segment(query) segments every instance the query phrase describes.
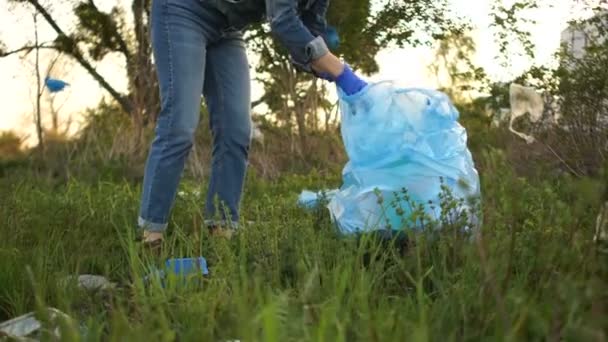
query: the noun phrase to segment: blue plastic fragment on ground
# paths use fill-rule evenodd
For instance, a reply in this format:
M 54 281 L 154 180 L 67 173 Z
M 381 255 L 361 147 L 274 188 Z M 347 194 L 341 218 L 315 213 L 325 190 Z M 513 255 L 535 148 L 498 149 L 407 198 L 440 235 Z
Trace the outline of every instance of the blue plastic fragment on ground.
M 164 269 L 153 269 L 148 275 L 144 277 L 144 283 L 148 284 L 150 282 L 155 280 L 160 281 L 162 287 L 166 285 L 165 281 L 168 274 L 186 279 L 197 276 L 207 276 L 209 272 L 207 265 L 206 259 L 202 257 L 196 258 L 175 258 L 166 260 Z
M 474 200 L 480 197 L 479 177 L 467 146 L 467 131 L 458 123 L 459 113 L 445 94 L 435 90 L 412 88 L 400 88 L 393 82 L 386 81 L 370 84 L 360 92 L 350 97 L 339 91 L 342 137 L 349 160 L 343 170 L 343 185 L 338 189 L 325 191 L 331 217 L 341 232 L 346 234 L 371 230 L 403 227 L 403 217 L 408 217 L 413 213 L 408 203 L 395 195 L 407 189 L 408 201 L 424 205 L 424 213 L 433 219 L 439 219 L 441 212 L 439 204 L 442 185 L 446 186 L 455 198 L 464 200 L 457 209 L 471 211 Z M 309 209 L 319 205 L 320 194 L 304 189 L 298 200 L 299 205 Z M 475 227 L 478 223 L 477 216 L 469 215 L 470 227 Z M 391 206 L 391 201 L 401 208 L 401 214 Z
M 168 259 L 165 264 L 166 268 L 170 269 L 174 274 L 182 274 L 182 275 L 195 273 L 199 273 L 203 275 L 208 275 L 208 271 L 207 266 L 206 259 L 202 257 L 196 258 L 186 258 L 172 259 Z

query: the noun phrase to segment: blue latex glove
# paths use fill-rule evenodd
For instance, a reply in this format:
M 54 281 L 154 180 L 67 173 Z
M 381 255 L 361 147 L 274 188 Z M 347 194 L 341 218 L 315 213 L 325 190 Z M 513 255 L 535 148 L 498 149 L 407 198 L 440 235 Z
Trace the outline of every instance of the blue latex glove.
M 335 79 L 336 85 L 349 96 L 357 93 L 367 85 L 367 82 L 366 82 L 355 74 L 354 73 L 348 64 L 345 64 L 343 72 Z
M 336 28 L 332 26 L 328 26 L 326 30 L 323 35 L 322 35 L 330 50 L 336 50 L 339 46 L 340 45 L 340 41 L 338 33 Z

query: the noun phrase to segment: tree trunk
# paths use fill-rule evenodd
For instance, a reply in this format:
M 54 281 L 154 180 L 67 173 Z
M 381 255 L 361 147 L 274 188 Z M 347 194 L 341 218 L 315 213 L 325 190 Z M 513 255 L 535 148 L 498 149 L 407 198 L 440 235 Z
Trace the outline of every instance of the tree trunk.
M 58 115 L 59 113 L 51 106 L 52 124 L 52 129 L 54 133 L 58 133 L 59 131 Z
M 158 82 L 152 61 L 152 52 L 150 38 L 150 0 L 132 0 L 131 7 L 134 16 L 135 50 L 124 57 L 127 59 L 127 73 L 129 84 L 129 98 L 133 106 L 132 111 L 132 122 L 134 126 L 133 142 L 135 151 L 143 151 L 146 149 L 141 148 L 143 144 L 144 128 L 149 124 L 155 122 L 158 114 L 160 101 L 158 91 Z
M 305 106 L 301 103 L 295 103 L 295 111 L 298 133 L 300 140 L 300 148 L 302 153 L 306 152 L 307 143 L 306 130 L 306 115 Z
M 35 34 L 35 65 L 37 85 L 36 92 L 36 105 L 35 120 L 37 133 L 38 143 L 38 147 L 42 157 L 44 157 L 44 143 L 42 126 L 41 117 L 41 98 L 43 89 L 41 86 L 41 80 L 39 62 L 39 49 L 38 45 L 39 43 L 38 36 L 37 13 L 34 13 L 33 15 Z
M 150 122 L 155 122 L 158 114 L 159 107 L 158 82 L 152 61 L 152 52 L 150 38 L 150 0 L 133 0 L 132 5 L 132 9 L 134 17 L 134 27 L 136 42 L 136 50 L 131 61 L 129 61 L 129 69 L 130 95 L 136 109 L 137 114 L 141 116 L 141 124 L 146 125 Z

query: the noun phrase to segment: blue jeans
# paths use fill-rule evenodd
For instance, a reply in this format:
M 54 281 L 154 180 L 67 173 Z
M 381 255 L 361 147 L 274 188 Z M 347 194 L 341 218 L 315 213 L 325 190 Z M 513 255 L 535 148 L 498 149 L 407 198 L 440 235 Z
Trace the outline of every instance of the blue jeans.
M 238 209 L 244 183 L 251 137 L 250 100 L 250 75 L 244 40 L 241 32 L 229 29 L 225 17 L 205 0 L 154 0 L 152 7 L 152 46 L 160 86 L 161 108 L 153 140 L 146 163 L 138 225 L 143 229 L 160 232 L 165 230 L 187 156 L 192 147 L 201 109 L 201 91 L 204 96 L 210 116 L 210 126 L 213 135 L 212 168 L 204 215 L 208 219 L 213 219 L 217 214 L 222 219 L 236 224 L 239 218 Z M 222 206 L 216 207 L 216 198 Z

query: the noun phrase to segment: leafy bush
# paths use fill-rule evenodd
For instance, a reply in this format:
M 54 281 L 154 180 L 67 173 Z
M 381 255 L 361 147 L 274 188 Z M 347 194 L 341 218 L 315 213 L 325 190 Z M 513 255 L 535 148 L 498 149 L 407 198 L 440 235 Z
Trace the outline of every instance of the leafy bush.
M 13 160 L 18 158 L 22 156 L 23 152 L 22 147 L 23 139 L 14 132 L 10 131 L 4 131 L 0 133 L 0 160 Z

